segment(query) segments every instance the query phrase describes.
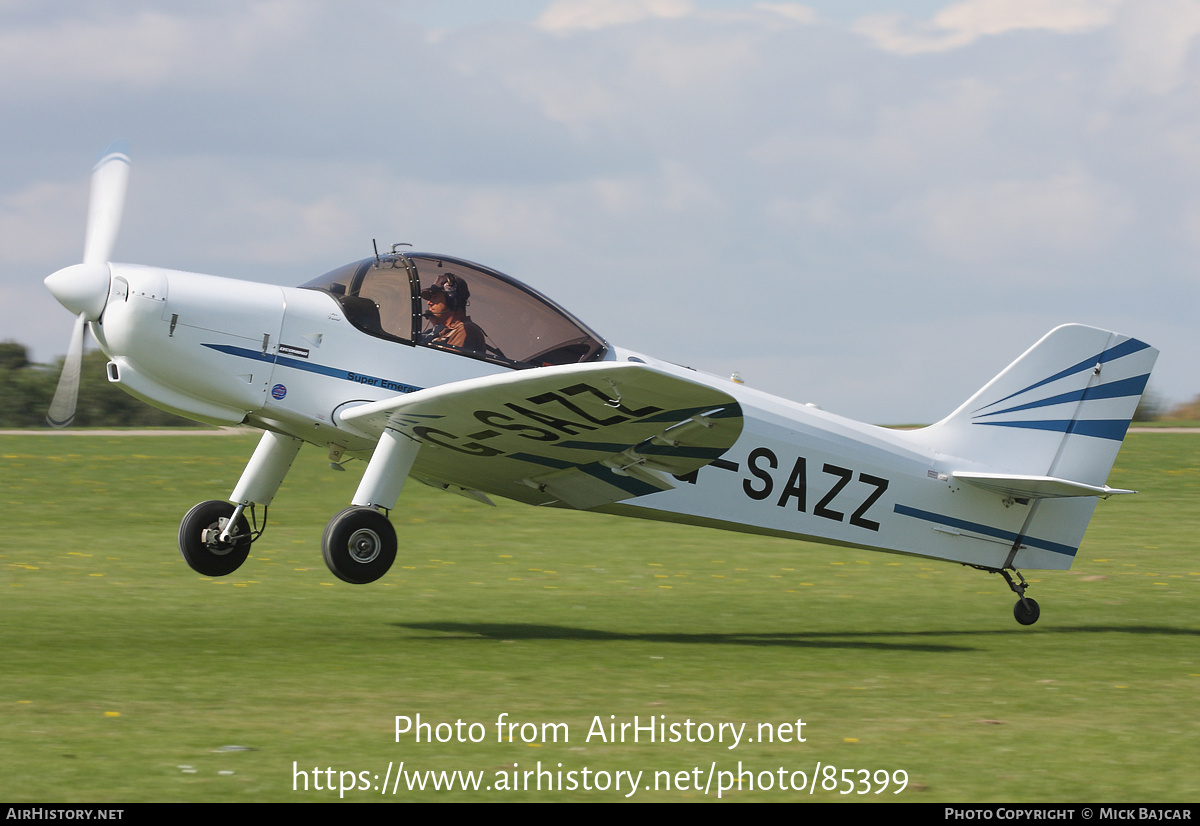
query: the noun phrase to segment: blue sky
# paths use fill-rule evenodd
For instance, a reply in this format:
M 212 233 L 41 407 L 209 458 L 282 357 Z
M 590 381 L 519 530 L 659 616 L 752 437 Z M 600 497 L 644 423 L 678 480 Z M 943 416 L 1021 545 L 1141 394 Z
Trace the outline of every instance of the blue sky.
M 1057 323 L 1086 322 L 1145 339 L 1163 351 L 1150 389 L 1171 402 L 1198 394 L 1196 317 L 1200 304 L 1200 8 L 1198 0 L 962 0 L 958 2 L 734 2 L 730 0 L 412 0 L 155 2 L 88 0 L 64 4 L 0 0 L 0 304 L 0 338 L 26 342 L 46 362 L 65 349 L 72 321 L 40 285 L 46 274 L 80 259 L 90 163 L 110 139 L 129 139 L 135 161 L 116 259 L 294 285 L 370 252 L 372 238 L 465 257 L 500 269 L 546 292 L 613 342 L 718 374 L 739 370 L 752 386 L 872 422 L 940 419 Z

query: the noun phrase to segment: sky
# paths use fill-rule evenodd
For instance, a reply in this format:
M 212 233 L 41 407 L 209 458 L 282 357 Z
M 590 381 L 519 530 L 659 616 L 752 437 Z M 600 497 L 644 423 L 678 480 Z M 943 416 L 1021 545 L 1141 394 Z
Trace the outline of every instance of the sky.
M 1079 321 L 1140 338 L 1162 350 L 1149 390 L 1166 405 L 1200 395 L 1200 49 L 1200 0 L 822 0 L 804 3 L 722 0 L 176 0 L 0 1 L 0 339 L 26 343 L 37 361 L 49 362 L 65 351 L 73 321 L 41 285 L 45 275 L 81 260 L 90 168 L 112 139 L 128 140 L 134 165 L 115 260 L 294 285 L 396 242 L 488 264 L 551 296 L 611 342 L 716 374 L 740 372 L 749 386 L 875 423 L 930 422 L 945 416 L 1054 326 Z

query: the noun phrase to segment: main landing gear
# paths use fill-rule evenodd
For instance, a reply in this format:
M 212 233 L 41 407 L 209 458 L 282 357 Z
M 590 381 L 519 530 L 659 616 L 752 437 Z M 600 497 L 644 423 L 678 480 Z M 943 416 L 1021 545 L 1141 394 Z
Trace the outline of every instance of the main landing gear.
M 376 581 L 387 573 L 397 556 L 398 542 L 395 530 L 386 515 L 371 507 L 352 506 L 338 513 L 327 525 L 322 541 L 323 556 L 331 572 L 341 580 L 354 584 L 364 584 Z M 197 504 L 184 517 L 179 528 L 178 541 L 182 556 L 193 570 L 205 576 L 219 577 L 233 574 L 247 559 L 251 545 L 262 534 L 263 530 L 253 530 L 241 507 L 226 501 L 212 500 Z
M 398 542 L 394 527 L 383 513 L 371 507 L 353 506 L 340 511 L 328 524 L 322 539 L 323 556 L 331 572 L 341 580 L 354 584 L 366 584 L 377 580 L 387 573 L 396 558 Z
M 302 444 L 301 440 L 266 431 L 228 501 L 209 501 L 198 504 L 186 514 L 180 525 L 178 543 L 182 556 L 192 569 L 203 575 L 215 577 L 226 576 L 237 570 L 248 556 L 251 544 L 261 536 L 266 525 L 266 511 Z M 258 527 L 255 511 L 255 503 L 263 505 L 262 528 Z M 254 530 L 244 514 L 248 511 L 255 524 Z
M 303 442 L 297 438 L 266 431 L 228 501 L 209 501 L 198 504 L 184 517 L 179 530 L 179 548 L 185 560 L 196 572 L 208 576 L 226 576 L 236 571 L 248 556 L 251 544 L 263 534 L 255 519 L 255 504 L 264 505 L 263 529 L 266 523 L 266 512 Z M 382 435 L 351 504 L 328 522 L 322 541 L 323 556 L 331 572 L 346 583 L 363 584 L 374 582 L 386 574 L 396 558 L 398 546 L 397 535 L 386 514 L 396 502 L 419 449 L 419 444 L 388 429 Z M 253 530 L 244 513 L 248 512 L 255 525 Z
M 251 544 L 262 532 L 253 532 L 241 509 L 226 501 L 211 500 L 197 504 L 184 517 L 179 528 L 178 541 L 182 556 L 192 569 L 201 574 L 213 577 L 226 576 L 236 571 L 247 558 Z
M 358 488 L 352 500 L 352 505 L 334 516 L 327 525 L 322 542 L 323 557 L 332 573 L 343 581 L 355 584 L 366 584 L 377 580 L 389 570 L 397 555 L 397 538 L 395 530 L 385 514 L 395 505 L 419 449 L 418 443 L 389 429 L 382 434 Z

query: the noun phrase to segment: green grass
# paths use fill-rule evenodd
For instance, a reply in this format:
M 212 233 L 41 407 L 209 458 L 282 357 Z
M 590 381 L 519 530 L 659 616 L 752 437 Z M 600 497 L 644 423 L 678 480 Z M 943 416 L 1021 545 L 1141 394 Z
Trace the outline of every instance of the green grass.
M 271 510 L 270 528 L 237 575 L 212 581 L 191 573 L 174 547 L 178 520 L 195 501 L 226 496 L 254 446 L 248 437 L 0 437 L 0 492 L 7 507 L 0 547 L 0 800 L 47 802 L 334 800 L 339 793 L 313 790 L 312 768 L 385 775 L 389 762 L 413 769 L 482 770 L 493 784 L 498 773 L 536 769 L 645 772 L 641 785 L 654 784 L 654 772 L 764 770 L 814 773 L 815 766 L 908 773 L 908 787 L 898 796 L 732 790 L 736 800 L 1067 801 L 1195 801 L 1200 795 L 1200 619 L 1195 538 L 1200 530 L 1200 435 L 1131 434 L 1108 483 L 1143 493 L 1101 502 L 1073 571 L 1031 573 L 1043 618 L 1029 629 L 1012 621 L 1012 596 L 1000 578 L 946 563 L 505 503 L 494 509 L 411 483 L 394 513 L 402 554 L 391 574 L 372 586 L 336 582 L 322 562 L 319 544 L 325 521 L 350 500 L 359 473 L 332 473 L 317 450 L 305 447 Z M 608 743 L 584 741 L 594 717 L 720 724 L 805 722 L 803 743 Z M 482 723 L 483 743 L 396 743 L 394 717 L 419 714 L 423 722 Z M 621 800 L 623 791 L 404 792 L 399 799 Z M 502 712 L 513 722 L 567 723 L 569 743 L 497 742 L 494 723 Z M 715 800 L 713 792 L 638 790 L 634 800 Z M 309 792 L 293 791 L 293 762 L 308 775 Z M 351 791 L 346 800 L 393 800 L 373 792 Z

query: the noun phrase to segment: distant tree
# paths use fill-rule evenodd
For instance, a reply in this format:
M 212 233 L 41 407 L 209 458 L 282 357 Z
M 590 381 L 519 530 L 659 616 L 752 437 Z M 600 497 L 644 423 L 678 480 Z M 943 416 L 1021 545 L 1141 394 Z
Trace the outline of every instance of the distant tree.
M 46 413 L 55 388 L 56 376 L 42 366 L 29 362 L 25 346 L 5 341 L 0 347 L 0 427 L 35 427 L 43 425 Z
M 1134 413 L 1133 422 L 1147 422 L 1156 420 L 1162 416 L 1164 409 L 1164 405 L 1159 395 L 1148 388 L 1144 392 Z
M 1181 404 L 1171 409 L 1164 417 L 1173 420 L 1178 420 L 1195 421 L 1200 420 L 1200 396 L 1197 396 L 1189 402 Z
M 30 364 L 28 357 L 28 351 L 25 346 L 13 341 L 0 342 L 0 371 L 24 368 Z
M 197 426 L 194 422 L 157 409 L 129 395 L 107 380 L 107 359 L 100 350 L 85 353 L 82 361 L 80 386 L 74 427 L 168 427 Z M 57 386 L 62 367 L 62 358 L 55 365 L 39 365 L 29 361 L 27 347 L 14 342 L 1 342 L 0 347 L 0 428 L 28 428 L 45 427 L 45 417 Z

